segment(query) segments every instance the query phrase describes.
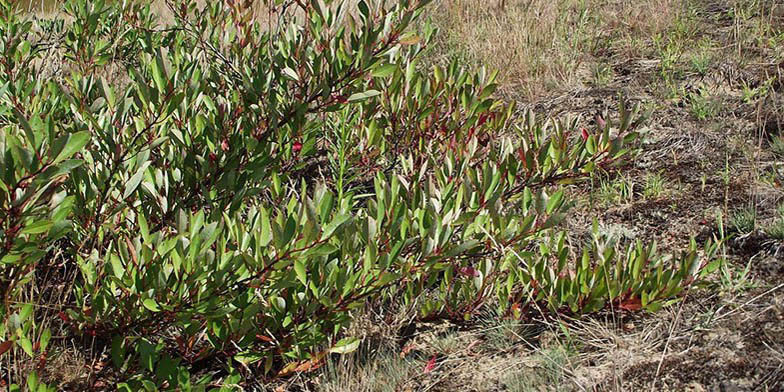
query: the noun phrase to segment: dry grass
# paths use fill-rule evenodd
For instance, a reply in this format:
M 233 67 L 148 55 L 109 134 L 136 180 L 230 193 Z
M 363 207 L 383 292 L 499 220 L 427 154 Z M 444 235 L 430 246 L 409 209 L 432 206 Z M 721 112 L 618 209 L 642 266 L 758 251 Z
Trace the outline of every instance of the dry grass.
M 575 87 L 588 82 L 588 77 L 601 61 L 598 57 L 610 51 L 626 58 L 640 57 L 644 49 L 653 47 L 653 37 L 669 32 L 684 12 L 683 2 L 672 0 L 640 1 L 618 0 L 514 0 L 504 1 L 457 0 L 439 2 L 431 12 L 433 22 L 442 32 L 441 39 L 434 50 L 436 58 L 442 61 L 455 59 L 468 64 L 500 70 L 500 80 L 505 86 L 504 92 L 511 96 L 533 100 L 551 92 Z

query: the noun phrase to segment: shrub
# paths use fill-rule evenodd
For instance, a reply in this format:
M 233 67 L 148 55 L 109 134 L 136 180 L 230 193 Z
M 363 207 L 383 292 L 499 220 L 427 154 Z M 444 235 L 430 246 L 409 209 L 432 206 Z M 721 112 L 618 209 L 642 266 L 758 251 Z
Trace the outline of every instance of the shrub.
M 418 55 L 434 32 L 408 28 L 428 1 L 359 2 L 355 10 L 342 3 L 312 1 L 277 4 L 278 20 L 263 24 L 256 20 L 251 2 L 220 2 L 200 9 L 191 1 L 168 2 L 174 21 L 159 27 L 148 4 L 71 0 L 63 7 L 72 19 L 63 23 L 26 20 L 4 1 L 0 10 L 4 56 L 0 105 L 0 204 L 2 315 L 0 353 L 13 350 L 18 378 L 28 370 L 21 359 L 35 358 L 44 369 L 53 327 L 70 336 L 87 336 L 111 353 L 111 368 L 127 375 L 119 389 L 189 388 L 210 383 L 247 385 L 249 375 L 286 376 L 319 362 L 326 354 L 353 351 L 359 341 L 342 333 L 353 311 L 369 301 L 395 297 L 419 309 L 421 316 L 469 320 L 482 306 L 497 306 L 506 314 L 520 318 L 534 311 L 585 313 L 608 307 L 654 310 L 673 301 L 698 278 L 713 269 L 717 244 L 709 243 L 700 259 L 696 245 L 674 263 L 660 257 L 653 245 L 633 244 L 626 248 L 598 237 L 576 259 L 559 226 L 571 204 L 561 186 L 584 178 L 597 168 L 611 170 L 631 149 L 640 116 L 622 101 L 619 121 L 608 121 L 595 130 L 579 129 L 576 121 L 543 121 L 530 113 L 517 118 L 514 106 L 493 99 L 495 74 L 466 72 L 457 64 L 425 70 L 417 66 Z M 64 53 L 60 71 L 50 69 L 54 52 Z

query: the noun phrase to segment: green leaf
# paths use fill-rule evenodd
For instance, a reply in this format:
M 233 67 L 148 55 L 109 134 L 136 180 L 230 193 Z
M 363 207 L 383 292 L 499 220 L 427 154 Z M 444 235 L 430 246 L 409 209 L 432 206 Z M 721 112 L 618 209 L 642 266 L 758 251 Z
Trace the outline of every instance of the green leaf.
M 159 312 L 160 308 L 158 304 L 154 299 L 148 298 L 143 300 L 143 306 L 149 310 L 153 312 Z
M 17 341 L 19 345 L 20 345 L 24 352 L 28 354 L 28 356 L 32 357 L 34 356 L 32 343 L 28 338 L 24 337 L 22 337 Z
M 40 338 L 40 350 L 45 352 L 51 338 L 51 332 L 49 328 L 46 328 L 43 332 Z
M 113 338 L 112 342 L 111 351 L 112 362 L 117 369 L 121 368 L 125 361 L 126 354 L 125 347 L 125 337 L 121 335 L 118 335 Z
M 344 338 L 339 341 L 331 348 L 329 350 L 330 353 L 343 354 L 347 354 L 352 352 L 356 350 L 359 346 L 360 340 L 354 337 L 350 337 L 348 338 Z
M 254 352 L 242 352 L 237 354 L 232 358 L 247 366 L 254 363 L 266 358 L 265 354 Z
M 154 365 L 158 357 L 156 347 L 146 339 L 142 338 L 142 339 L 138 341 L 137 348 L 139 355 L 138 361 L 141 366 L 151 372 L 154 370 Z
M 289 216 L 286 222 L 283 235 L 283 239 L 282 244 L 288 244 L 293 238 L 295 234 L 297 226 L 296 222 L 293 216 Z
M 149 227 L 146 219 L 144 215 L 143 211 L 138 211 L 137 213 L 139 228 L 140 232 L 145 243 L 151 243 L 150 238 Z
M 386 64 L 377 68 L 372 72 L 372 76 L 375 77 L 383 78 L 388 76 L 394 73 L 397 69 L 397 64 Z
M 143 164 L 131 178 L 127 181 L 125 185 L 125 189 L 123 194 L 123 198 L 126 199 L 137 189 L 143 178 L 145 169 L 149 166 L 150 162 L 148 161 Z
M 370 12 L 369 8 L 367 4 L 364 0 L 360 0 L 357 5 L 361 15 L 363 16 L 363 19 L 367 19 L 369 16 Z
M 342 214 L 338 214 L 340 215 L 335 216 L 331 222 L 324 228 L 322 235 L 322 239 L 328 238 L 343 224 L 350 219 L 351 215 Z
M 19 313 L 19 321 L 25 321 L 33 312 L 33 305 L 28 303 L 23 306 Z
M 27 380 L 28 391 L 33 392 L 37 390 L 39 385 L 39 379 L 37 373 L 34 371 L 28 375 Z
M 110 107 L 114 107 L 116 104 L 115 94 L 114 94 L 113 90 L 104 77 L 100 78 L 100 79 L 105 99 L 106 97 L 108 104 L 109 102 Z
M 451 258 L 461 254 L 468 250 L 475 248 L 479 245 L 479 241 L 473 239 L 469 240 L 449 249 L 448 251 L 444 253 L 442 257 L 445 259 Z
M 261 235 L 260 239 L 261 241 L 260 246 L 265 247 L 270 243 L 273 237 L 272 232 L 271 224 L 269 214 L 266 209 L 267 208 L 261 207 Z
M 26 226 L 21 230 L 21 234 L 38 234 L 46 232 L 52 227 L 53 223 L 49 220 L 42 220 Z
M 381 92 L 377 90 L 369 90 L 364 92 L 352 94 L 348 99 L 348 102 L 358 102 L 377 96 L 381 94 Z
M 165 91 L 167 84 L 167 79 L 165 73 L 165 68 L 160 51 L 156 56 L 154 61 L 151 62 L 152 72 L 153 78 L 157 87 L 159 91 Z
M 70 134 L 64 144 L 64 148 L 62 149 L 52 163 L 57 163 L 65 159 L 70 158 L 74 154 L 82 149 L 87 144 L 90 139 L 90 133 L 85 131 Z
M 294 263 L 294 269 L 298 279 L 302 282 L 303 285 L 306 285 L 307 279 L 307 274 L 306 269 L 304 265 L 301 260 L 295 260 Z
M 306 255 L 311 256 L 325 256 L 333 253 L 338 250 L 338 247 L 334 245 L 328 243 L 324 243 L 311 249 L 311 250 L 306 253 Z
M 282 71 L 285 75 L 292 79 L 296 81 L 299 81 L 300 79 L 296 72 L 292 68 L 288 67 L 284 67 Z

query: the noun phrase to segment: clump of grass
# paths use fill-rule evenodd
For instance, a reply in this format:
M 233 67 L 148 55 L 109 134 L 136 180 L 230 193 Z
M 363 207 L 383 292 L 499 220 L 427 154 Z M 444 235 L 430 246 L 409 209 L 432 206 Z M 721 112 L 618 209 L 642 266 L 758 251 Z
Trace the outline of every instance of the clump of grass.
M 777 205 L 776 212 L 776 216 L 773 222 L 766 226 L 764 229 L 765 234 L 771 238 L 778 241 L 784 241 L 784 203 Z
M 594 66 L 592 71 L 594 83 L 599 86 L 605 86 L 609 84 L 612 80 L 615 74 L 613 68 L 608 64 L 603 63 L 599 63 Z
M 320 391 L 329 392 L 355 391 L 360 392 L 392 392 L 402 390 L 413 380 L 415 375 L 421 371 L 421 360 L 412 355 L 403 357 L 392 351 L 385 351 L 373 353 L 366 352 L 354 356 L 328 359 L 321 373 Z
M 539 331 L 531 325 L 526 325 L 519 321 L 511 319 L 489 319 L 484 322 L 482 332 L 485 340 L 484 345 L 489 349 L 495 351 L 501 351 L 506 350 L 523 340 L 531 338 Z
M 718 112 L 718 105 L 715 99 L 710 96 L 706 89 L 700 88 L 698 93 L 691 92 L 688 97 L 689 98 L 690 110 L 691 114 L 699 121 L 704 121 L 712 118 L 716 116 Z
M 750 274 L 753 258 L 748 261 L 748 263 L 743 268 L 731 266 L 725 263 L 720 267 L 720 285 L 721 291 L 729 293 L 737 293 L 749 290 L 757 287 Z
M 677 66 L 683 54 L 684 48 L 684 43 L 674 38 L 668 34 L 660 34 L 653 37 L 654 45 L 656 49 L 656 54 L 660 61 L 659 66 L 659 75 L 665 82 L 672 83 L 675 79 L 679 77 Z
M 544 390 L 549 390 L 549 386 L 563 384 L 570 361 L 570 350 L 564 347 L 556 347 L 540 351 L 536 356 L 536 366 L 532 369 L 526 368 L 511 372 L 502 380 L 505 390 L 516 392 L 522 392 Z
M 709 72 L 712 61 L 712 57 L 704 52 L 702 52 L 691 56 L 691 62 L 692 70 L 701 76 L 705 76 Z
M 757 220 L 757 213 L 755 209 L 750 207 L 746 207 L 744 208 L 738 209 L 732 212 L 729 219 L 730 228 L 737 233 L 746 234 L 753 232 L 756 228 Z
M 710 50 L 713 45 L 713 43 L 707 38 L 700 41 L 698 50 L 690 57 L 691 69 L 700 76 L 706 76 L 710 70 L 711 67 L 714 62 L 714 57 Z
M 784 136 L 778 135 L 773 137 L 770 143 L 770 149 L 777 158 L 784 158 Z
M 661 197 L 665 192 L 665 180 L 661 172 L 658 173 L 647 175 L 643 191 L 643 196 L 647 199 L 655 199 Z
M 765 228 L 765 234 L 773 239 L 781 241 L 784 240 L 784 218 L 779 218 Z
M 635 194 L 634 189 L 635 185 L 632 179 L 622 176 L 613 180 L 602 181 L 598 189 L 595 193 L 596 199 L 599 205 L 606 206 L 616 204 L 633 203 L 635 199 Z

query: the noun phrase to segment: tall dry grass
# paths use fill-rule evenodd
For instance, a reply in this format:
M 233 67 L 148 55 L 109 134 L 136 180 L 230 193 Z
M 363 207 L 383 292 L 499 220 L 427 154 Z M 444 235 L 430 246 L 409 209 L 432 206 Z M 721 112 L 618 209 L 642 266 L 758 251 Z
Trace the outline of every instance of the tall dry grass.
M 518 98 L 534 99 L 552 91 L 575 86 L 585 80 L 600 51 L 612 50 L 626 56 L 635 56 L 651 45 L 652 37 L 668 32 L 685 8 L 682 1 L 667 0 L 637 1 L 631 0 L 441 0 L 430 11 L 431 22 L 439 28 L 442 34 L 433 52 L 436 61 L 448 61 L 456 58 L 471 65 L 498 69 L 504 92 Z

